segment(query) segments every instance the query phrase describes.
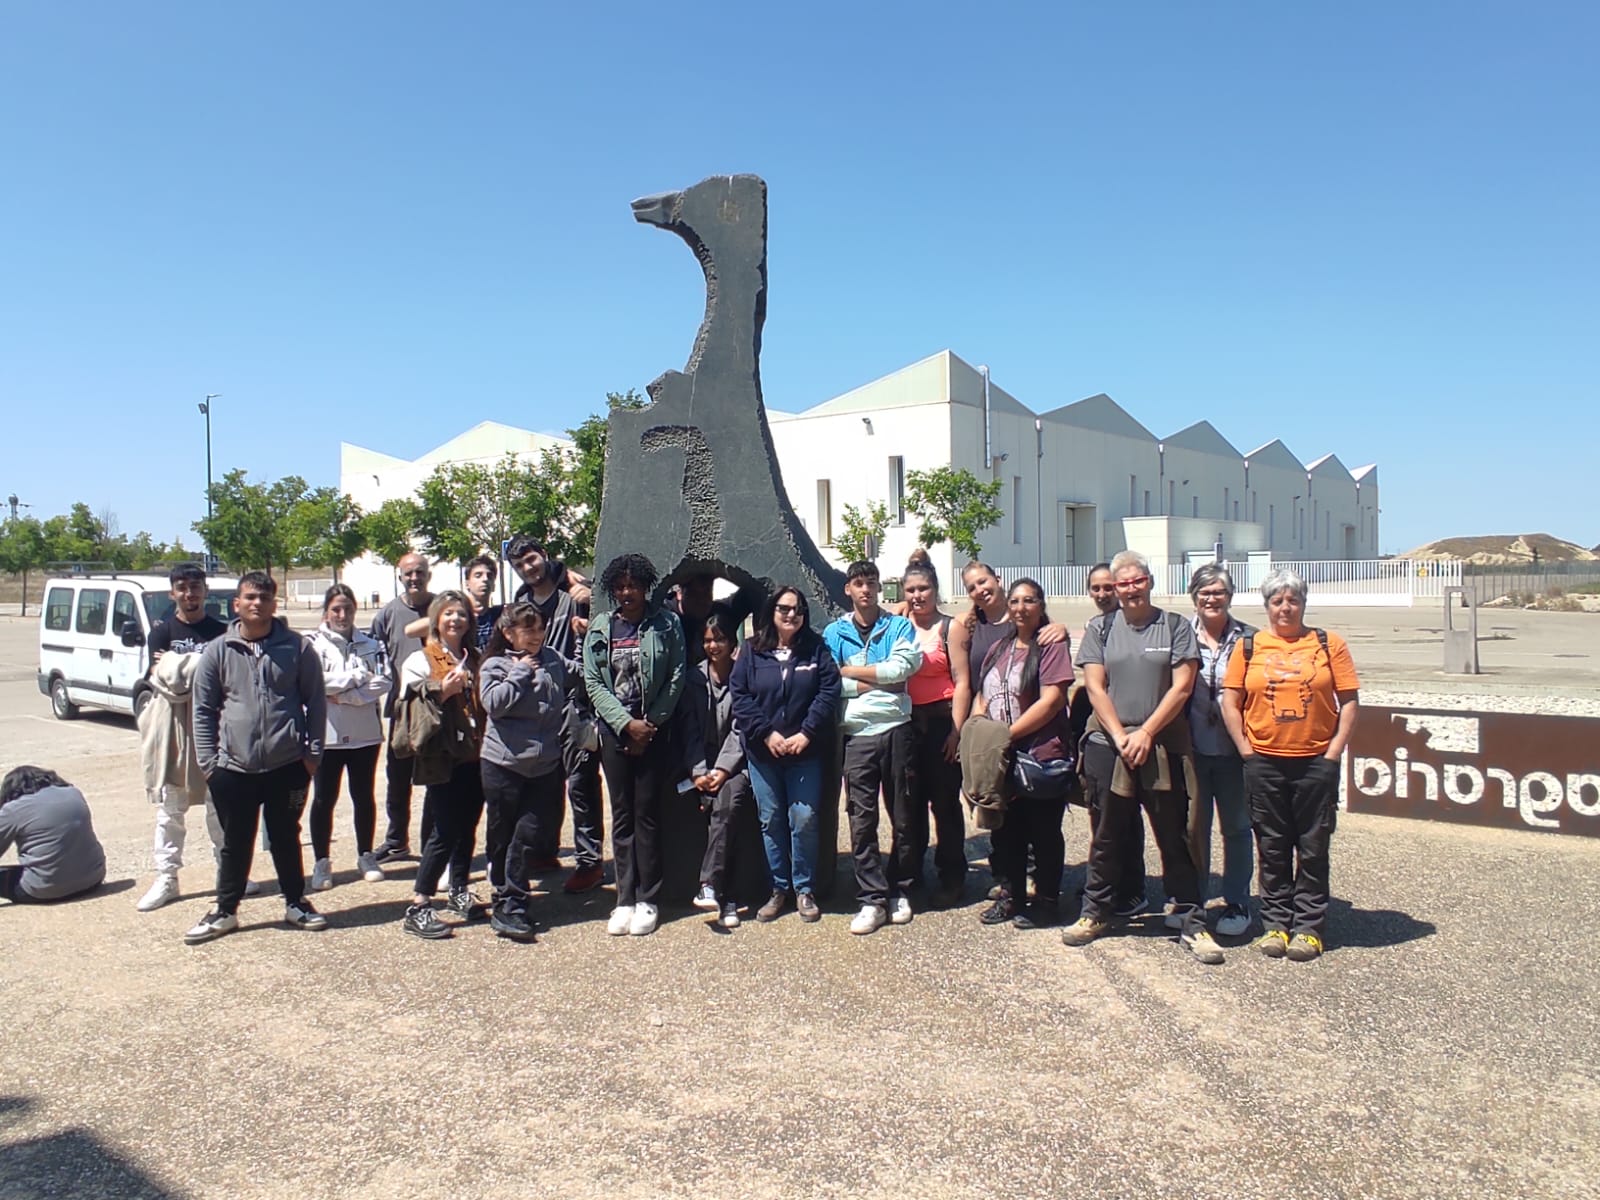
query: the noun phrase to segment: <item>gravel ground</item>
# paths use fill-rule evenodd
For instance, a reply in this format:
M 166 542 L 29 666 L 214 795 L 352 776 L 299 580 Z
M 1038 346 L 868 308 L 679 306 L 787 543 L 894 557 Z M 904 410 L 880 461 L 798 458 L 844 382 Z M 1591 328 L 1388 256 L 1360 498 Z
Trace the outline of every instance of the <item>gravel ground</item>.
M 204 849 L 184 873 L 185 899 L 153 915 L 132 909 L 150 873 L 149 828 L 131 725 L 113 717 L 54 723 L 32 682 L 33 626 L 0 620 L 0 766 L 46 761 L 86 789 L 110 860 L 110 885 L 92 898 L 55 907 L 0 907 L 6 943 L 0 998 L 9 1017 L 0 1069 L 0 1197 L 403 1197 L 431 1191 L 487 1196 L 1025 1196 L 1364 1197 L 1599 1196 L 1600 1030 L 1585 932 L 1598 923 L 1600 845 L 1586 839 L 1344 815 L 1336 842 L 1330 952 L 1314 965 L 1267 961 L 1238 949 L 1217 969 L 1194 964 L 1155 920 L 1075 952 L 1050 932 L 982 928 L 975 919 L 987 877 L 978 867 L 965 905 L 860 939 L 848 935 L 842 897 L 818 927 L 793 917 L 724 933 L 681 906 L 651 939 L 607 939 L 600 922 L 612 895 L 541 900 L 539 945 L 511 946 L 475 925 L 450 942 L 424 945 L 399 933 L 409 865 L 380 885 L 357 882 L 342 808 L 334 851 L 341 885 L 318 898 L 334 927 L 319 935 L 284 929 L 275 896 L 245 901 L 242 932 L 203 947 L 184 947 L 180 933 L 207 906 Z M 1385 702 L 1453 707 L 1408 657 L 1410 630 L 1375 632 L 1357 659 Z M 1080 883 L 1088 824 L 1076 813 L 1069 827 L 1069 890 Z M 1502 696 L 1540 671 L 1509 658 L 1494 663 Z M 1560 692 L 1581 698 L 1600 681 L 1574 659 Z M 1550 628 L 1532 627 L 1521 648 L 1534 657 Z M 970 830 L 968 857 L 981 863 L 987 845 Z M 1362 631 L 1335 613 L 1329 627 Z

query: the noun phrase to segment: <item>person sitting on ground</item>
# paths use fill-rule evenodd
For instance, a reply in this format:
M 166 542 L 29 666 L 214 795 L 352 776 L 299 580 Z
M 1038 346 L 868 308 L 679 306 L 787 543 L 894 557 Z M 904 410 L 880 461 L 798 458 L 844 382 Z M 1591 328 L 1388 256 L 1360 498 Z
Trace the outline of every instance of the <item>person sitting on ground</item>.
M 373 851 L 376 816 L 375 784 L 378 756 L 383 737 L 380 703 L 393 687 L 384 646 L 355 627 L 357 604 L 352 588 L 337 582 L 325 592 L 322 624 L 307 638 L 322 665 L 327 703 L 327 723 L 323 758 L 315 776 L 309 823 L 315 858 L 309 889 L 317 892 L 333 887 L 331 855 L 333 815 L 345 773 L 349 778 L 358 869 L 367 882 L 381 882 L 385 877 Z
M 1308 962 L 1322 955 L 1329 902 L 1329 847 L 1337 817 L 1340 758 L 1355 726 L 1359 709 L 1359 680 L 1346 642 L 1337 634 L 1304 625 L 1307 584 L 1293 569 L 1276 568 L 1261 585 L 1270 629 L 1245 635 L 1232 653 L 1225 674 L 1223 713 L 1229 733 L 1243 761 L 1244 782 L 1257 844 L 1261 915 L 1266 934 L 1255 944 L 1264 955 Z
M 105 880 L 106 867 L 105 853 L 94 831 L 89 806 L 81 792 L 52 771 L 33 766 L 18 766 L 0 779 L 0 855 L 16 845 L 18 865 L 0 867 L 0 897 L 13 903 L 44 902 L 66 899 L 93 890 Z
M 737 626 L 731 613 L 714 606 L 701 620 L 702 660 L 690 670 L 680 711 L 684 720 L 685 755 L 688 777 L 701 799 L 701 808 L 710 814 L 707 843 L 701 866 L 699 891 L 693 902 L 696 908 L 718 912 L 721 926 L 732 929 L 740 924 L 738 903 L 729 893 L 730 859 L 736 840 L 736 822 L 752 802 L 744 748 L 734 724 L 731 679 L 736 660 Z

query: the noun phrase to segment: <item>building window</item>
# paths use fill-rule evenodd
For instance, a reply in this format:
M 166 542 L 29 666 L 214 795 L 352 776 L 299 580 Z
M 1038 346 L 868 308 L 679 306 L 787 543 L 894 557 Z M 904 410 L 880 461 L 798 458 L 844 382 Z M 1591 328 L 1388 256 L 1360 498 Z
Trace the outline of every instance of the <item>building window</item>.
M 1199 517 L 1199 506 L 1198 495 L 1191 496 L 1192 517 L 1197 518 Z
M 1134 515 L 1138 514 L 1137 499 L 1138 492 L 1137 485 L 1137 476 L 1130 474 L 1130 487 L 1128 511 L 1130 515 Z
M 891 456 L 888 460 L 888 488 L 890 520 L 894 525 L 903 526 L 906 520 L 905 497 L 905 473 L 903 456 Z
M 827 480 L 818 480 L 816 493 L 817 499 L 817 527 L 820 545 L 831 546 L 833 542 L 831 508 L 831 482 Z
M 1151 493 L 1147 488 L 1143 493 L 1143 515 L 1147 517 L 1151 515 Z
M 1233 503 L 1233 521 L 1238 522 L 1240 518 L 1240 502 L 1236 499 Z
M 1022 541 L 1021 513 L 1022 509 L 1022 478 L 1018 476 L 1012 476 L 1012 498 L 1011 509 L 1013 544 L 1020 545 Z

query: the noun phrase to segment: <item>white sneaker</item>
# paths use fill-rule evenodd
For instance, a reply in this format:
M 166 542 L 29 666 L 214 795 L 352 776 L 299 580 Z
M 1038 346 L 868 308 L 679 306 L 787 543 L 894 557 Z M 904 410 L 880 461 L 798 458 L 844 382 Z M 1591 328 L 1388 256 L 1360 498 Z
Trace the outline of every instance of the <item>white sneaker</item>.
M 261 884 L 257 880 L 251 879 L 247 879 L 242 893 L 246 896 L 256 896 L 260 894 L 262 890 Z
M 741 921 L 738 910 L 738 905 L 730 900 L 722 905 L 719 921 L 721 927 L 730 929 L 739 927 Z
M 358 868 L 361 872 L 364 880 L 368 882 L 382 882 L 385 878 L 383 871 L 379 865 L 375 854 L 369 852 L 358 857 Z
M 852 934 L 863 935 L 872 933 L 885 924 L 887 920 L 887 914 L 885 908 L 879 905 L 865 904 L 852 920 L 849 928 Z
M 652 933 L 656 930 L 658 923 L 658 910 L 656 905 L 642 902 L 635 906 L 628 932 L 632 936 L 644 936 Z
M 217 938 L 232 932 L 238 928 L 238 920 L 236 915 L 213 910 L 200 919 L 198 923 L 184 933 L 185 944 L 195 945 Z
M 284 922 L 292 927 L 310 931 L 323 931 L 329 926 L 326 918 L 315 910 L 314 906 L 307 900 L 303 900 L 298 904 L 285 904 Z
M 623 936 L 628 934 L 631 926 L 634 914 L 634 907 L 627 905 L 618 905 L 613 911 L 608 921 L 607 934 L 614 936 Z
M 719 906 L 715 892 L 710 885 L 702 883 L 692 902 L 694 908 L 705 911 L 717 911 Z
M 333 886 L 333 880 L 331 866 L 331 860 L 327 858 L 322 858 L 315 861 L 309 886 L 311 891 L 321 891 L 330 890 Z
M 138 912 L 147 912 L 156 910 L 177 898 L 180 893 L 176 875 L 163 873 L 158 875 L 149 889 L 136 905 Z
M 896 925 L 902 925 L 909 924 L 913 918 L 913 908 L 908 898 L 902 896 L 894 900 L 890 908 L 889 917 L 890 922 Z

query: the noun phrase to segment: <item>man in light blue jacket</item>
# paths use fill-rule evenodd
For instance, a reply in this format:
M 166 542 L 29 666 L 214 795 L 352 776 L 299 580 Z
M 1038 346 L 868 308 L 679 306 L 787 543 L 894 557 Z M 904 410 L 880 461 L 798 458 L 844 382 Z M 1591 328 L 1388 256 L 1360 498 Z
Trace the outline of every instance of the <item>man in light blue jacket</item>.
M 849 565 L 845 590 L 853 611 L 827 625 L 823 638 L 840 666 L 844 710 L 841 725 L 847 806 L 860 911 L 850 924 L 852 934 L 870 934 L 888 921 L 902 925 L 913 919 L 909 890 L 919 877 L 921 864 L 915 860 L 908 772 L 913 754 L 912 704 L 905 684 L 922 663 L 910 620 L 883 611 L 879 604 L 880 576 L 875 563 L 860 560 Z M 878 838 L 880 788 L 893 826 L 892 877 L 886 870 Z

